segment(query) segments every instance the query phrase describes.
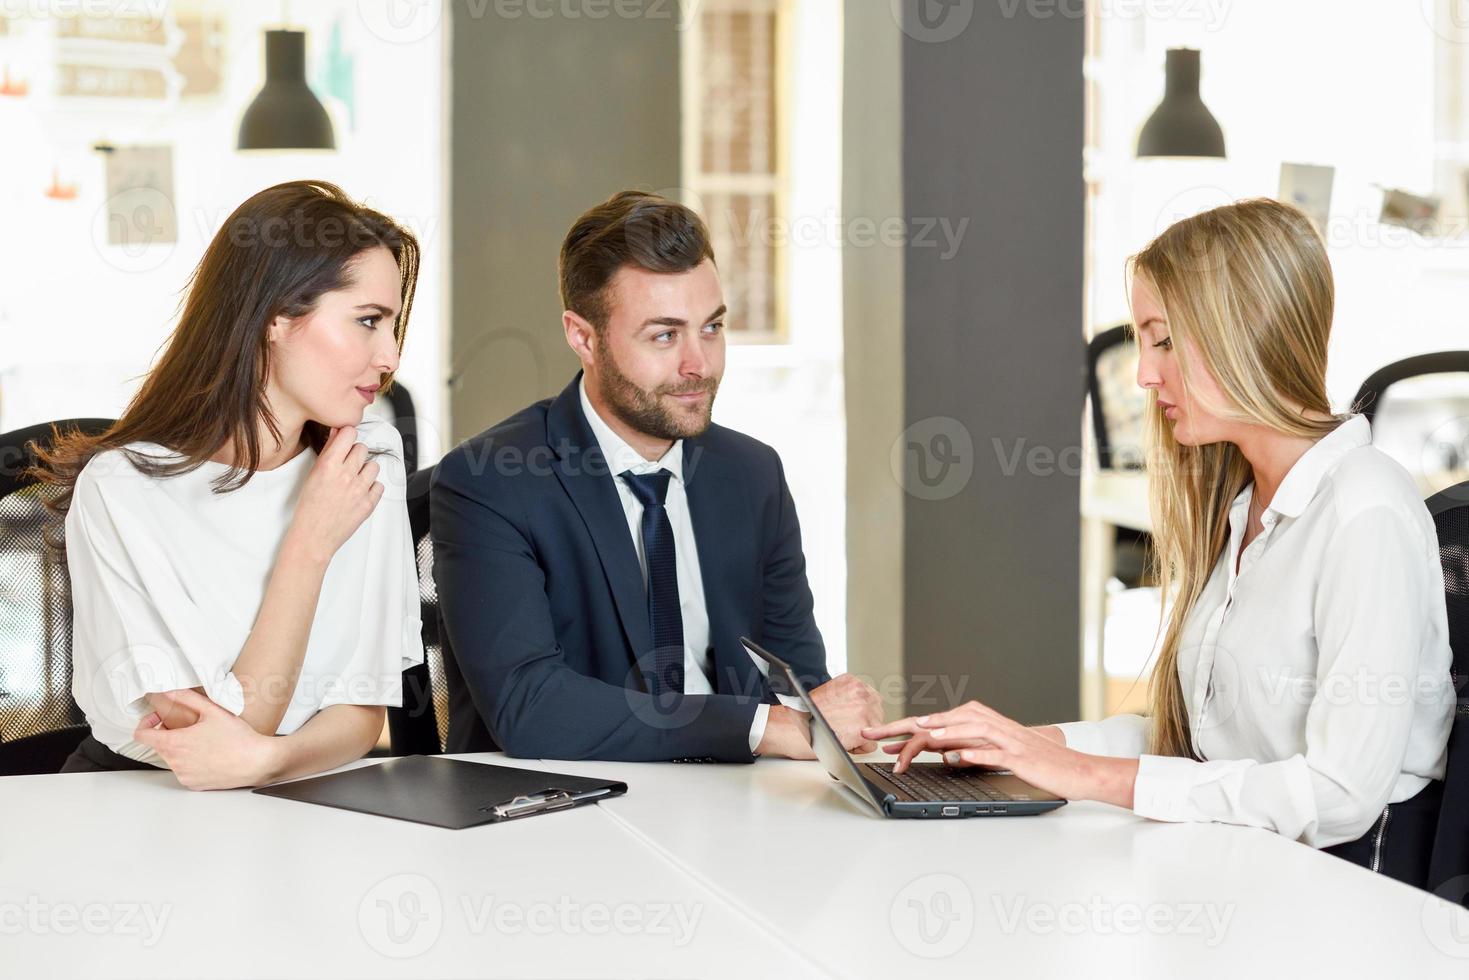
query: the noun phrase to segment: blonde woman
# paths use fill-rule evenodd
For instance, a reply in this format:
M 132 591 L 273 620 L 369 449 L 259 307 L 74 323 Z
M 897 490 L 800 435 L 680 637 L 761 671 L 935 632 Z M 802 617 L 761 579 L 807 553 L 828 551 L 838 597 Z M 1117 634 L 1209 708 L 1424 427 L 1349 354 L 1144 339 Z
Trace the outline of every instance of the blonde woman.
M 1158 575 L 1170 604 L 1150 687 L 1150 713 L 1037 728 L 1021 726 L 978 702 L 864 731 L 872 739 L 907 733 L 908 741 L 884 746 L 905 769 L 917 751 L 938 749 L 952 765 L 998 766 L 1068 799 L 1100 799 L 1157 820 L 1219 822 L 1265 828 L 1421 887 L 1438 807 L 1453 701 L 1443 587 L 1434 526 L 1407 471 L 1370 445 L 1369 423 L 1360 416 L 1336 417 L 1329 408 L 1324 381 L 1335 288 L 1323 243 L 1303 213 L 1278 201 L 1250 200 L 1212 210 L 1172 225 L 1130 262 L 1133 313 L 1141 354 L 1137 383 L 1149 392 L 1150 488 Z

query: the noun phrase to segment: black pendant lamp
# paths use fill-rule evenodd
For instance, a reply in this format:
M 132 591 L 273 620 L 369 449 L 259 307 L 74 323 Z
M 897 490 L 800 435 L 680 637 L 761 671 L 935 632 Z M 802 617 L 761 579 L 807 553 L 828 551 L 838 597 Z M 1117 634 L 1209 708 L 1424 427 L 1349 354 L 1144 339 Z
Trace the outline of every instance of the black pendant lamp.
M 305 82 L 305 32 L 279 29 L 265 31 L 265 83 L 241 118 L 237 146 L 241 150 L 292 149 L 335 149 L 334 131 L 326 110 Z
M 1200 98 L 1200 52 L 1195 49 L 1169 49 L 1166 53 L 1164 98 L 1143 126 L 1137 145 L 1137 157 L 1208 157 L 1223 158 L 1225 154 L 1224 138 L 1219 124 Z

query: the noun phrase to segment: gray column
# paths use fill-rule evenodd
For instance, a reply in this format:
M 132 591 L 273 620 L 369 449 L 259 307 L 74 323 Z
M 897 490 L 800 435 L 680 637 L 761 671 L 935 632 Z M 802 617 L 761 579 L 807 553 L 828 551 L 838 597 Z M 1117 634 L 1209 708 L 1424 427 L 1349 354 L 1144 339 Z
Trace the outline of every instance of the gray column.
M 677 4 L 639 6 L 646 16 L 568 17 L 554 4 L 535 8 L 552 16 L 532 16 L 531 5 L 452 4 L 451 155 L 451 392 L 452 441 L 458 442 L 564 386 L 578 366 L 561 333 L 556 264 L 560 242 L 574 218 L 621 188 L 664 190 L 678 186 L 680 170 L 679 34 Z M 411 154 L 411 146 L 384 150 Z
M 1075 718 L 1079 699 L 1079 448 L 1084 362 L 1081 324 L 1084 215 L 1082 164 L 1084 19 L 1047 4 L 1031 16 L 1025 4 L 916 0 L 907 8 L 902 41 L 902 134 L 903 200 L 909 231 L 904 284 L 905 466 L 903 577 L 905 670 L 916 678 L 937 677 L 1029 724 Z

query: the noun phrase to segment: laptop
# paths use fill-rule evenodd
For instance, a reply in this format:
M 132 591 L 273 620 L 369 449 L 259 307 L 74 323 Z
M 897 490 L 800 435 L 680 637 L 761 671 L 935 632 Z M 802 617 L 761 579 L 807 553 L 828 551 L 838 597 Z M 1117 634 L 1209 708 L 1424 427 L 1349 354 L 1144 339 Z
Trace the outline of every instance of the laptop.
M 894 773 L 892 763 L 859 763 L 848 753 L 811 698 L 790 665 L 743 636 L 739 640 L 746 650 L 783 674 L 790 687 L 810 713 L 813 751 L 832 777 L 864 803 L 886 818 L 949 818 L 1034 815 L 1056 809 L 1068 802 L 1028 783 L 1006 770 L 956 769 L 942 763 L 912 763 L 906 772 Z

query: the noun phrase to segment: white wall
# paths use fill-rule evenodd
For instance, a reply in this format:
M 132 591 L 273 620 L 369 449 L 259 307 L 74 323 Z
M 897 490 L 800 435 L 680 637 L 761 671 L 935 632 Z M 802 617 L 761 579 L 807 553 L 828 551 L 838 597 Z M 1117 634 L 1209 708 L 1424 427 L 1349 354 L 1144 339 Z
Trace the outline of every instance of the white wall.
M 355 59 L 356 128 L 339 101 L 324 98 L 335 124 L 338 149 L 332 153 L 242 154 L 234 149 L 239 119 L 263 79 L 263 29 L 278 25 L 276 4 L 204 4 L 227 17 L 226 80 L 219 95 L 183 99 L 159 111 L 128 105 L 115 108 L 54 98 L 46 91 L 45 72 L 53 47 L 51 21 L 26 21 L 0 43 L 8 64 L 30 64 L 39 83 L 26 98 L 0 98 L 0 214 L 6 216 L 0 251 L 0 432 L 57 416 L 117 416 L 169 333 L 183 288 L 211 235 L 233 208 L 252 193 L 284 179 L 325 178 L 407 225 L 421 240 L 424 259 L 399 378 L 412 391 L 422 421 L 424 462 L 440 455 L 437 432 L 447 432 L 441 386 L 446 304 L 442 31 L 412 42 L 359 18 L 359 4 L 346 0 L 292 5 L 293 27 L 308 30 L 308 79 L 315 81 L 334 23 L 340 27 L 343 48 Z M 173 145 L 179 241 L 132 251 L 105 243 L 104 158 L 89 148 L 96 142 Z M 76 200 L 56 201 L 42 195 L 54 166 L 79 189 Z
M 840 6 L 821 0 L 803 0 L 793 5 L 794 77 L 791 84 L 790 171 L 786 226 L 763 229 L 781 241 L 789 292 L 789 343 L 777 345 L 729 343 L 726 371 L 714 410 L 715 421 L 764 441 L 779 451 L 799 517 L 816 619 L 826 645 L 829 671 L 834 674 L 847 670 L 846 459 L 846 432 L 843 383 L 841 168 L 842 31 Z
M 1087 69 L 1099 84 L 1100 154 L 1088 160 L 1088 173 L 1102 181 L 1091 233 L 1092 265 L 1088 294 L 1093 328 L 1127 318 L 1122 262 L 1175 219 L 1237 198 L 1276 195 L 1281 162 L 1324 164 L 1337 168 L 1327 236 L 1338 289 L 1327 385 L 1334 405 L 1342 410 L 1371 370 L 1410 354 L 1466 346 L 1464 315 L 1469 290 L 1469 238 L 1424 240 L 1403 229 L 1378 225 L 1382 185 L 1423 193 L 1434 192 L 1435 32 L 1429 2 L 1376 2 L 1349 10 L 1328 0 L 1223 0 L 1151 4 L 1151 8 L 1175 14 L 1144 19 L 1123 15 L 1141 5 L 1097 0 L 1102 58 Z M 1134 155 L 1138 129 L 1162 97 L 1164 51 L 1179 45 L 1202 50 L 1202 97 L 1224 130 L 1228 156 L 1226 161 L 1137 160 Z

